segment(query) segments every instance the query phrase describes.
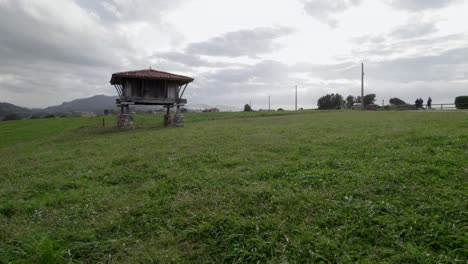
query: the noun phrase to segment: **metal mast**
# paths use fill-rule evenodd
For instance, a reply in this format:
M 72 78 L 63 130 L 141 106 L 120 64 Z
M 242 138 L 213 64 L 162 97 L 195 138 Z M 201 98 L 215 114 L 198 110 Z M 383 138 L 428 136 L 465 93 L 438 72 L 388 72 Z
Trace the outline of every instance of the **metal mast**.
M 295 110 L 297 113 L 297 84 L 295 87 Z
M 364 63 L 362 63 L 361 78 L 361 108 L 363 111 L 364 107 Z

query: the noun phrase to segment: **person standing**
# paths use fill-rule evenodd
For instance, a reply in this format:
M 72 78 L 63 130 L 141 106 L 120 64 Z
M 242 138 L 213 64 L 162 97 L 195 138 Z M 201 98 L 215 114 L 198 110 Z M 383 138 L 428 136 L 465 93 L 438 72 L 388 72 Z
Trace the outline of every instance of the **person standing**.
M 420 108 L 423 109 L 424 109 L 424 101 L 421 97 L 419 100 L 420 100 Z
M 427 101 L 427 108 L 428 110 L 432 109 L 432 105 L 431 107 L 432 103 L 432 100 L 430 96 Z

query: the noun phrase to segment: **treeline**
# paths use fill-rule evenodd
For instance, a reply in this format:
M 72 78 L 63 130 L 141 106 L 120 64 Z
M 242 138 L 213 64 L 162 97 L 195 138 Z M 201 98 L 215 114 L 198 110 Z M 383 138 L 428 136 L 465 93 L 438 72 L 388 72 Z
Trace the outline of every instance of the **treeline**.
M 104 109 L 102 113 L 96 112 L 75 111 L 63 112 L 56 112 L 52 113 L 48 112 L 21 113 L 9 113 L 5 115 L 0 115 L 0 121 L 9 121 L 27 119 L 41 119 L 54 118 L 77 117 L 93 117 L 99 115 L 115 115 L 121 112 L 116 108 L 112 109 Z M 145 109 L 139 109 L 134 107 L 130 107 L 130 112 L 138 114 L 146 114 L 163 113 L 166 111 L 165 108 Z M 183 108 L 180 110 L 185 113 L 189 109 Z
M 9 121 L 27 119 L 42 119 L 55 118 L 72 117 L 93 116 L 94 114 L 95 113 L 90 113 L 84 114 L 81 112 L 68 112 L 64 113 L 36 113 L 28 115 L 14 113 L 10 113 L 0 118 L 1 121 Z
M 34 119 L 49 118 L 53 118 L 58 117 L 54 114 L 35 114 L 28 116 L 26 116 L 14 113 L 11 113 L 6 115 L 0 120 L 4 121 L 8 121 L 26 119 Z
M 333 94 L 328 94 L 318 99 L 317 103 L 318 109 L 322 110 L 345 109 L 352 109 L 356 105 L 361 106 L 362 101 L 361 96 L 356 96 L 348 95 L 344 100 L 343 96 L 337 93 L 331 93 Z M 368 94 L 364 96 L 364 107 L 371 108 L 376 107 L 380 107 L 374 104 L 375 102 L 376 94 Z
M 403 100 L 396 98 L 392 98 L 388 101 L 390 105 L 384 106 L 380 106 L 375 104 L 376 94 L 368 94 L 364 96 L 364 100 L 361 100 L 361 96 L 357 96 L 349 95 L 344 100 L 343 96 L 337 93 L 333 93 L 320 97 L 317 102 L 318 108 L 320 110 L 352 109 L 355 108 L 361 108 L 362 101 L 364 104 L 364 109 L 374 109 L 383 108 L 387 110 L 412 110 L 418 108 L 413 104 L 409 104 Z M 457 109 L 468 109 L 468 96 L 457 96 L 454 103 Z

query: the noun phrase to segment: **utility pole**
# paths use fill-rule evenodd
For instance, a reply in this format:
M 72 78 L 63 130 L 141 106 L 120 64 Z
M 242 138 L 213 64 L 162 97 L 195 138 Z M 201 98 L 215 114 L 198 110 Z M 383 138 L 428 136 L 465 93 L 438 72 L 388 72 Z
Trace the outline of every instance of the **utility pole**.
M 270 96 L 268 96 L 268 111 L 272 110 L 270 108 Z
M 295 87 L 295 110 L 297 113 L 297 84 Z
M 364 110 L 364 63 L 362 63 L 361 78 L 361 109 Z

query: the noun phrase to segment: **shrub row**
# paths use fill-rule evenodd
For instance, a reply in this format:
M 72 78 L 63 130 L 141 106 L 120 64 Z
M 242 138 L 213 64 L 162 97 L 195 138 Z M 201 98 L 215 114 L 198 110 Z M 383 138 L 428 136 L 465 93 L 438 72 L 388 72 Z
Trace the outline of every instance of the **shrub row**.
M 455 98 L 455 104 L 457 109 L 468 109 L 468 96 L 459 96 Z

